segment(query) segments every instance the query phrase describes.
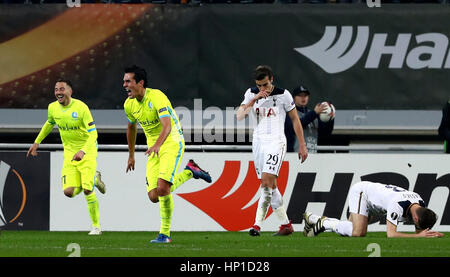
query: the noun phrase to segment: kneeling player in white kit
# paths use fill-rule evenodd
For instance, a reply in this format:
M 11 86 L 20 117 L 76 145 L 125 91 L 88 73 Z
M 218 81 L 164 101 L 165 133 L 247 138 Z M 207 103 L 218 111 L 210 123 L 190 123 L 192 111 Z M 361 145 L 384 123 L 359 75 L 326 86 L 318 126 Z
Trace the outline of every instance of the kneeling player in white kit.
M 281 226 L 279 230 L 275 235 L 288 235 L 293 233 L 292 223 L 288 218 L 283 203 L 282 196 L 277 187 L 276 181 L 286 152 L 286 139 L 284 131 L 284 125 L 287 112 L 293 123 L 294 130 L 300 144 L 298 155 L 303 163 L 307 157 L 307 150 L 303 134 L 303 129 L 298 116 L 292 96 L 288 90 L 273 86 L 273 73 L 269 66 L 262 65 L 257 67 L 254 72 L 254 79 L 257 87 L 250 88 L 245 92 L 244 99 L 236 114 L 238 120 L 242 120 L 252 111 L 256 119 L 256 126 L 254 126 L 252 148 L 255 161 L 255 167 L 258 178 L 261 180 L 261 195 L 258 204 L 255 222 L 249 233 L 253 236 L 259 236 L 262 223 L 265 218 L 270 205 L 272 206 L 274 212 L 281 221 Z
M 350 214 L 349 221 L 330 218 L 323 216 L 321 217 L 307 212 L 302 215 L 305 222 L 304 233 L 305 236 L 316 236 L 322 232 L 327 231 L 332 231 L 343 236 L 356 237 L 362 237 L 366 235 L 370 217 L 378 218 L 381 216 L 386 216 L 387 237 L 443 237 L 442 233 L 430 230 L 437 220 L 436 214 L 431 210 L 425 207 L 425 204 L 419 194 L 409 191 L 397 186 L 371 182 L 366 181 L 362 181 L 351 186 L 348 197 Z M 413 222 L 417 232 L 412 234 L 398 232 L 397 229 L 399 222 Z

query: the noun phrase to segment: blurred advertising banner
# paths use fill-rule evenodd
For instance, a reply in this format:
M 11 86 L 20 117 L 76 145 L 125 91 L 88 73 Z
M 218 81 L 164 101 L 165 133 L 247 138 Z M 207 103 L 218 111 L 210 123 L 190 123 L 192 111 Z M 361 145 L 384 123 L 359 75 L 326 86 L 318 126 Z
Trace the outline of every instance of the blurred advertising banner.
M 450 211 L 449 190 L 450 186 L 449 155 L 436 154 L 310 154 L 305 162 L 301 164 L 296 153 L 288 153 L 280 169 L 277 185 L 283 197 L 284 205 L 296 231 L 303 231 L 302 214 L 306 211 L 341 219 L 347 218 L 348 201 L 347 197 L 350 186 L 363 180 L 396 185 L 419 193 L 428 207 L 437 213 L 438 219 L 433 229 L 450 232 Z M 247 230 L 253 225 L 260 194 L 260 182 L 257 178 L 252 153 L 207 153 L 185 152 L 179 170 L 180 172 L 190 159 L 194 159 L 202 168 L 212 175 L 212 183 L 207 183 L 199 179 L 190 179 L 173 192 L 174 208 L 172 223 L 172 231 L 240 231 Z M 159 204 L 152 203 L 148 198 L 146 187 L 146 157 L 143 152 L 136 152 L 136 166 L 134 171 L 125 173 L 128 157 L 127 152 L 99 152 L 98 168 L 107 187 L 106 194 L 97 193 L 100 211 L 100 222 L 104 231 L 158 231 L 160 226 Z M 64 195 L 61 187 L 60 171 L 63 159 L 62 152 L 52 152 L 50 231 L 90 230 L 90 218 L 85 210 L 86 202 L 82 194 L 70 200 Z M 277 231 L 280 223 L 270 208 L 267 217 L 262 227 L 262 231 Z M 386 231 L 385 221 L 381 221 L 369 225 L 369 231 Z M 399 231 L 413 231 L 415 226 L 399 224 Z
M 26 158 L 26 152 L 14 152 L 0 151 L 0 229 L 9 230 L 49 230 L 50 198 L 50 152 L 40 152 L 37 157 Z
M 205 106 L 234 107 L 239 105 L 247 88 L 254 85 L 252 71 L 257 65 L 268 64 L 273 68 L 275 85 L 292 91 L 299 83 L 309 88 L 313 103 L 327 99 L 341 109 L 404 109 L 439 110 L 448 100 L 450 58 L 448 54 L 450 27 L 446 23 L 450 10 L 449 5 L 384 5 L 380 8 L 369 8 L 365 5 L 211 5 L 87 4 L 77 8 L 69 8 L 65 5 L 2 5 L 0 12 L 2 23 L 0 29 L 0 108 L 45 108 L 54 99 L 53 90 L 54 82 L 60 77 L 71 79 L 74 85 L 73 97 L 83 99 L 92 109 L 121 109 L 127 96 L 122 88 L 123 68 L 135 63 L 148 69 L 149 86 L 160 89 L 168 95 L 174 106 L 192 107 L 192 98 L 202 99 Z

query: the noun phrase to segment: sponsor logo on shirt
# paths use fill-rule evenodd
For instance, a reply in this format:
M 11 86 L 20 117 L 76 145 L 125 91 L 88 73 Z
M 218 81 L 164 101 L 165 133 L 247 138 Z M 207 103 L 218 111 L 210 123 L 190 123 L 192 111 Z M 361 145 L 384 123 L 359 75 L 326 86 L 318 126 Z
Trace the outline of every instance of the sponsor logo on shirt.
M 63 125 L 58 125 L 58 129 L 61 131 L 67 131 L 76 130 L 80 130 L 80 126 L 71 126 L 67 124 L 65 126 Z
M 150 121 L 147 119 L 145 121 L 143 120 L 138 120 L 138 121 L 141 125 L 142 126 L 153 125 L 158 123 L 160 121 L 157 119 Z

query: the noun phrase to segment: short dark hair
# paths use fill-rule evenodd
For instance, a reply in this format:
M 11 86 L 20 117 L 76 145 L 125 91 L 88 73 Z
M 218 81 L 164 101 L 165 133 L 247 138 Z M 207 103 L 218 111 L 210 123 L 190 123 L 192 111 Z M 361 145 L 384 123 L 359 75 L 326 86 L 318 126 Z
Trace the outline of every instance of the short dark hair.
M 126 67 L 124 70 L 124 73 L 134 73 L 134 79 L 136 82 L 137 83 L 141 81 L 142 79 L 144 82 L 144 87 L 147 87 L 147 74 L 145 69 L 135 65 L 131 65 L 133 66 Z
M 60 79 L 57 79 L 56 83 L 60 82 L 64 82 L 65 83 L 73 90 L 73 86 L 71 81 L 67 79 L 62 78 L 58 78 Z
M 254 71 L 254 80 L 261 80 L 265 78 L 267 76 L 268 76 L 270 80 L 273 76 L 273 72 L 270 66 L 266 65 L 261 65 L 257 67 L 256 68 Z
M 431 210 L 427 208 L 423 207 L 419 207 L 417 210 L 417 214 L 418 220 L 417 225 L 418 229 L 423 230 L 428 228 L 430 229 L 433 227 L 437 220 L 437 215 Z

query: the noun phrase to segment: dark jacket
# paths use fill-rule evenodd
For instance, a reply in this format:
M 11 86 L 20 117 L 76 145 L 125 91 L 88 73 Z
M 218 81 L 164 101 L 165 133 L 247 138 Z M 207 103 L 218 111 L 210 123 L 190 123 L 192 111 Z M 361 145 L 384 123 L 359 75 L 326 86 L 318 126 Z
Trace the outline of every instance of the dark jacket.
M 307 107 L 300 107 L 296 106 L 297 112 L 298 112 L 303 129 L 304 129 L 305 141 L 307 140 L 306 136 L 308 135 L 307 128 L 311 127 L 313 129 L 317 132 L 316 136 L 317 136 L 318 145 L 320 145 L 322 139 L 328 136 L 332 133 L 334 126 L 334 119 L 327 122 L 323 122 L 318 119 L 318 115 L 312 110 Z M 294 146 L 296 141 L 296 137 L 290 117 L 287 114 L 285 122 L 285 133 L 287 141 L 287 152 L 294 152 Z
M 450 153 L 450 145 L 448 145 L 450 141 L 450 101 L 448 102 L 447 102 L 442 111 L 442 117 L 440 125 L 438 129 L 439 136 L 445 141 L 446 149 L 445 148 L 446 153 Z

